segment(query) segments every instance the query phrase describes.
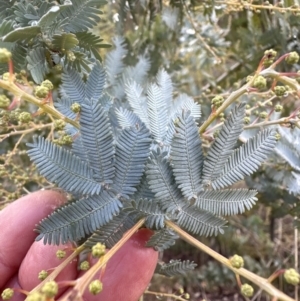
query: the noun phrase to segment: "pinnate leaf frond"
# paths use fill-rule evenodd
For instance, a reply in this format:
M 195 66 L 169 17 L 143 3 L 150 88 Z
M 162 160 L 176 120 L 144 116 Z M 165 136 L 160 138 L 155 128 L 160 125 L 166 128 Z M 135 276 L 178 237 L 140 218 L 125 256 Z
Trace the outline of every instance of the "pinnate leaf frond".
M 111 183 L 114 176 L 114 169 L 113 165 L 114 153 L 113 137 L 111 128 L 107 113 L 99 104 L 88 105 L 86 104 L 81 104 L 80 121 L 80 129 L 82 144 L 84 148 L 83 152 L 87 154 L 89 165 L 94 171 L 93 178 L 99 182 Z
M 134 200 L 131 202 L 132 208 L 130 208 L 126 209 L 126 210 L 134 212 L 140 217 L 138 218 L 146 217 L 145 226 L 146 224 L 147 228 L 154 229 L 160 229 L 164 227 L 165 215 L 160 208 L 155 200 L 141 199 L 137 199 L 139 200 Z
M 143 94 L 143 89 L 140 85 L 133 81 L 129 83 L 128 83 L 125 88 L 125 94 L 126 92 L 127 99 L 133 111 L 145 124 L 149 129 L 149 122 L 147 110 L 147 103 L 146 98 Z
M 105 72 L 103 68 L 100 64 L 101 63 L 97 62 L 90 73 L 86 83 L 86 97 L 90 100 L 98 100 L 102 96 L 104 87 L 105 86 L 106 76 Z
M 72 69 L 65 69 L 62 75 L 62 83 L 60 87 L 60 93 L 64 98 L 68 98 L 74 103 L 76 102 L 80 104 L 84 102 L 86 96 L 85 91 L 85 85 L 80 75 L 76 70 Z
M 239 148 L 232 153 L 225 165 L 219 177 L 211 182 L 213 189 L 217 189 L 225 187 L 230 185 L 244 178 L 244 176 L 249 175 L 256 171 L 263 161 L 265 161 L 270 153 L 274 148 L 276 144 L 276 139 L 275 135 L 276 131 L 271 129 L 267 129 L 258 133 L 256 136 L 250 139 L 244 144 Z
M 208 152 L 208 154 L 204 163 L 203 174 L 203 180 L 212 180 L 216 178 L 220 175 L 227 160 L 233 151 L 233 149 L 237 142 L 237 140 L 243 129 L 243 120 L 245 112 L 245 103 L 235 106 L 235 107 L 228 118 L 226 120 L 218 136 L 213 143 Z
M 70 241 L 77 241 L 92 233 L 102 226 L 108 223 L 113 217 L 119 213 L 122 203 L 110 192 L 104 191 L 99 195 L 81 199 L 70 203 L 57 209 L 47 218 L 42 220 L 35 230 L 40 233 L 36 240 L 44 239 L 44 243 L 55 244 L 66 243 Z
M 53 37 L 52 41 L 54 48 L 61 51 L 62 49 L 67 50 L 69 50 L 75 47 L 79 42 L 75 34 L 69 33 L 64 33 L 60 34 L 55 34 Z
M 37 48 L 32 49 L 28 54 L 26 58 L 28 63 L 27 67 L 30 72 L 33 79 L 36 83 L 40 84 L 44 79 L 45 75 L 49 72 L 49 68 L 47 63 L 46 60 L 45 53 L 45 49 L 41 47 L 37 47 Z
M 191 114 L 186 112 L 182 114 L 182 116 L 178 118 L 178 122 L 176 124 L 176 132 L 171 144 L 171 156 L 170 154 L 171 163 L 176 182 L 182 193 L 187 199 L 196 198 L 201 182 L 201 174 L 203 162 L 203 158 L 200 138 L 196 124 Z
M 72 0 L 72 5 L 68 7 L 61 12 L 61 19 L 68 19 L 68 23 L 65 28 L 65 31 L 69 32 L 73 32 L 84 31 L 90 29 L 95 26 L 97 26 L 98 22 L 101 20 L 99 16 L 102 12 L 97 8 L 107 3 L 106 1 L 100 0 Z
M 168 116 L 168 109 L 161 87 L 155 84 L 151 84 L 148 89 L 147 106 L 148 116 L 151 133 L 156 141 L 163 141 L 167 131 L 167 127 L 169 119 Z
M 139 183 L 144 171 L 147 159 L 149 155 L 150 151 L 150 144 L 152 140 L 150 138 L 150 134 L 147 128 L 143 125 L 140 127 L 125 128 L 122 132 L 117 142 L 116 149 L 116 155 L 115 164 L 116 172 L 114 180 L 114 186 L 123 197 L 127 198 L 131 195 L 136 191 L 136 187 Z
M 152 247 L 156 250 L 160 252 L 169 248 L 175 244 L 175 242 L 179 237 L 174 231 L 168 228 L 164 228 L 155 232 L 155 234 L 151 236 L 151 237 L 147 243 L 146 246 L 148 247 Z
M 203 210 L 209 211 L 218 216 L 234 215 L 242 213 L 246 210 L 250 210 L 257 200 L 255 196 L 258 192 L 254 190 L 242 189 L 235 190 L 229 189 L 225 189 L 223 190 L 207 190 L 200 192 L 196 201 L 195 206 Z
M 140 126 L 142 125 L 141 121 L 136 114 L 135 114 L 131 111 L 128 110 L 121 107 L 118 109 L 116 109 L 116 114 L 118 121 L 119 126 L 124 129 L 125 128 L 136 127 L 134 126 L 140 125 Z
M 155 272 L 156 273 L 169 277 L 180 275 L 182 275 L 189 271 L 193 270 L 198 265 L 193 262 L 194 261 L 185 260 L 187 261 L 176 260 L 172 260 L 168 263 L 159 264 L 156 269 Z
M 210 212 L 199 209 L 194 206 L 185 205 L 178 214 L 176 222 L 179 226 L 185 229 L 190 232 L 200 236 L 208 236 L 217 235 L 225 231 L 221 228 L 227 223 L 224 219 L 217 217 Z
M 42 136 L 34 139 L 34 142 L 26 144 L 30 147 L 28 153 L 29 157 L 36 165 L 42 175 L 66 191 L 82 194 L 99 194 L 101 190 L 101 185 L 93 179 L 93 171 L 85 161 L 84 163 L 81 159 L 74 155 L 68 150 L 58 146 L 46 140 Z
M 99 242 L 103 244 L 108 248 L 111 248 L 124 236 L 122 235 L 135 225 L 135 219 L 131 217 L 130 213 L 125 211 L 121 211 L 119 215 L 115 216 L 112 220 L 94 232 L 92 236 L 88 238 L 84 245 L 85 246 L 90 248 Z
M 173 177 L 172 170 L 168 161 L 165 159 L 166 153 L 161 153 L 159 149 L 158 152 L 152 151 L 151 157 L 147 164 L 146 174 L 149 186 L 155 195 L 155 197 L 164 211 L 168 213 L 174 213 L 181 209 L 184 204 L 183 198 L 179 189 L 178 189 Z

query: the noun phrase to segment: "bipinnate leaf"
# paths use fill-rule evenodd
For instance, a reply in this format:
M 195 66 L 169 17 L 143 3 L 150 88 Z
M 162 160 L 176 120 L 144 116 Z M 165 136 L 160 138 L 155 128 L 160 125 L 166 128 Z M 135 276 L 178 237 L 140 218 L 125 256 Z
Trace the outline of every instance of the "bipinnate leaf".
M 194 261 L 185 260 L 187 261 L 175 260 L 170 260 L 170 262 L 168 263 L 158 264 L 157 269 L 156 267 L 155 273 L 156 273 L 169 277 L 181 275 L 185 274 L 189 271 L 193 270 L 198 265 L 193 262 Z
M 146 217 L 145 224 L 147 228 L 152 229 L 160 229 L 164 227 L 165 215 L 163 211 L 160 208 L 156 200 L 141 199 L 131 200 L 131 206 L 127 208 L 126 207 L 126 211 L 133 213 L 139 218 Z
M 86 96 L 91 102 L 96 101 L 100 99 L 102 95 L 106 80 L 106 76 L 105 72 L 103 68 L 98 61 L 94 66 L 88 77 L 85 90 L 86 90 Z
M 210 212 L 199 209 L 195 206 L 191 206 L 187 204 L 187 205 L 183 206 L 177 217 L 176 222 L 179 226 L 194 234 L 201 236 L 209 236 L 216 235 L 225 233 L 222 227 L 226 224 L 225 220 L 221 218 L 216 216 Z
M 147 164 L 146 174 L 148 183 L 150 188 L 153 192 L 155 194 L 155 198 L 158 202 L 161 207 L 165 212 L 174 214 L 174 213 L 178 212 L 185 203 L 183 199 L 182 195 L 175 182 L 169 162 L 167 161 L 165 157 L 168 153 L 161 153 L 159 149 L 156 151 L 152 151 L 150 158 Z
M 151 84 L 148 89 L 147 94 L 147 107 L 150 129 L 151 133 L 156 141 L 159 142 L 163 141 L 167 131 L 168 121 L 168 109 L 163 92 L 162 88 L 155 84 Z
M 231 189 L 224 189 L 222 190 L 205 190 L 199 193 L 196 201 L 194 205 L 200 209 L 209 211 L 218 216 L 234 215 L 243 213 L 246 209 L 250 210 L 257 200 L 255 196 L 258 192 L 254 190 L 242 189 L 235 190 Z
M 68 18 L 68 23 L 64 28 L 66 32 L 73 32 L 84 31 L 90 29 L 98 24 L 101 19 L 99 15 L 102 13 L 97 7 L 102 6 L 108 2 L 101 0 L 72 0 L 72 5 L 68 7 L 61 12 L 61 18 L 63 19 Z
M 274 148 L 276 144 L 276 139 L 275 135 L 276 131 L 273 129 L 267 129 L 260 132 L 254 137 L 250 139 L 244 144 L 233 152 L 224 166 L 224 167 L 218 178 L 217 178 L 211 182 L 213 189 L 219 189 L 231 185 L 236 182 L 243 179 L 245 175 L 249 175 L 256 171 L 263 161 L 264 162 L 267 158 L 267 157 Z
M 197 126 L 190 112 L 183 112 L 183 113 L 176 123 L 176 132 L 171 144 L 171 155 L 170 153 L 171 164 L 177 185 L 181 189 L 182 193 L 187 199 L 196 198 L 200 186 L 203 161 L 201 142 Z
M 111 192 L 104 190 L 99 196 L 92 196 L 71 202 L 57 209 L 47 218 L 42 220 L 35 230 L 40 233 L 36 239 L 37 240 L 43 239 L 44 243 L 55 244 L 64 244 L 70 241 L 70 242 L 77 241 L 92 233 L 102 226 L 106 224 L 113 219 L 113 217 L 119 213 L 122 204 L 118 198 Z
M 101 189 L 101 184 L 97 182 L 93 179 L 93 171 L 87 163 L 82 161 L 82 160 L 74 155 L 68 150 L 56 145 L 42 137 L 34 138 L 33 143 L 28 143 L 27 146 L 30 147 L 28 154 L 30 158 L 36 165 L 42 175 L 46 177 L 49 181 L 53 182 L 66 191 L 74 193 L 83 194 L 81 195 L 87 194 L 91 195 L 100 193 Z
M 113 165 L 114 155 L 113 137 L 111 127 L 107 113 L 101 105 L 97 103 L 90 105 L 84 103 L 81 105 L 80 120 L 80 130 L 83 149 L 82 151 L 86 154 L 90 168 L 94 171 L 93 175 L 93 179 L 99 182 L 108 183 L 112 183 L 115 169 Z
M 139 183 L 144 171 L 148 156 L 149 156 L 151 140 L 149 130 L 143 125 L 141 126 L 137 126 L 130 128 L 126 128 L 121 132 L 120 136 L 117 141 L 116 148 L 115 167 L 116 169 L 114 181 L 114 186 L 121 195 L 126 199 L 136 191 L 136 187 Z
M 179 237 L 172 229 L 167 228 L 163 228 L 163 229 L 156 231 L 154 235 L 153 234 L 145 246 L 149 247 L 153 247 L 156 250 L 160 252 L 169 248 L 174 245 L 176 241 Z
M 134 218 L 130 214 L 130 212 L 122 211 L 110 221 L 99 229 L 94 232 L 87 240 L 83 245 L 90 248 L 99 242 L 103 244 L 108 248 L 112 248 L 123 236 L 124 233 L 134 226 L 136 222 Z
M 63 33 L 61 34 L 56 34 L 53 36 L 52 43 L 55 48 L 56 49 L 62 51 L 66 51 L 71 49 L 78 45 L 79 42 L 75 35 L 71 33 Z
M 80 75 L 76 70 L 72 69 L 65 69 L 62 75 L 62 84 L 60 87 L 60 93 L 62 97 L 71 99 L 72 103 L 76 102 L 80 104 L 84 102 L 86 97 L 85 89 L 85 85 Z
M 47 63 L 45 55 L 45 49 L 41 47 L 37 47 L 37 48 L 32 49 L 28 54 L 26 58 L 28 63 L 27 67 L 30 72 L 32 77 L 35 82 L 39 84 L 43 81 L 45 76 L 49 71 L 48 63 Z
M 133 111 L 145 124 L 149 129 L 149 123 L 147 109 L 147 103 L 146 98 L 143 94 L 143 89 L 140 85 L 133 81 L 132 81 L 125 86 L 125 94 L 126 92 L 127 99 Z
M 211 146 L 209 150 L 206 158 L 204 162 L 203 173 L 203 180 L 210 181 L 216 178 L 220 175 L 227 160 L 231 154 L 239 136 L 243 130 L 243 120 L 245 113 L 245 102 L 234 107 L 230 115 L 226 120 L 218 136 L 215 140 Z

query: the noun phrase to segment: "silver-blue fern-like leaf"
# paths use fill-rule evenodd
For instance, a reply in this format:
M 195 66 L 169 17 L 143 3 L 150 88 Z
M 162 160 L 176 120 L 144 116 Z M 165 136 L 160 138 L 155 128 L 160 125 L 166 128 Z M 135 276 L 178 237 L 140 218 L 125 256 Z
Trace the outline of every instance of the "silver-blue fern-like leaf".
M 227 160 L 231 154 L 239 136 L 243 130 L 243 121 L 245 113 L 245 103 L 235 106 L 230 115 L 226 120 L 218 136 L 213 143 L 208 152 L 208 154 L 204 163 L 203 174 L 203 181 L 211 181 L 216 178 L 220 175 Z
M 178 275 L 187 273 L 189 271 L 193 270 L 198 265 L 193 262 L 194 261 L 185 260 L 187 261 L 176 260 L 172 260 L 168 263 L 164 263 L 160 264 L 159 263 L 155 271 L 157 273 L 165 276 L 170 277 Z
M 244 179 L 245 176 L 250 174 L 256 171 L 263 161 L 265 161 L 270 153 L 274 148 L 276 144 L 276 139 L 275 135 L 276 131 L 273 129 L 267 129 L 260 132 L 254 137 L 250 139 L 243 145 L 232 153 L 228 160 L 225 164 L 223 169 L 219 176 L 211 182 L 213 189 L 217 189 L 225 187 L 230 185 L 240 180 Z
M 202 180 L 201 177 L 203 163 L 203 159 L 201 141 L 195 121 L 191 114 L 183 112 L 182 116 L 177 119 L 176 126 L 176 132 L 171 144 L 171 152 L 170 156 L 171 164 L 177 185 L 181 189 L 183 196 L 187 198 L 188 200 L 192 198 L 196 199 L 200 186 Z
M 83 151 L 87 156 L 89 165 L 94 172 L 93 177 L 96 181 L 103 183 L 111 183 L 115 175 L 114 173 L 115 169 L 113 164 L 114 160 L 114 140 L 107 112 L 98 103 L 89 105 L 83 103 L 81 106 L 80 121 L 80 131 Z
M 111 192 L 105 190 L 99 195 L 80 199 L 65 205 L 57 209 L 45 219 L 43 219 L 37 227 L 36 230 L 41 233 L 36 239 L 37 240 L 43 239 L 44 243 L 63 244 L 69 241 L 77 241 L 91 234 L 102 226 L 108 223 L 113 217 L 119 213 L 122 206 L 122 204 L 118 198 Z
M 172 229 L 167 228 L 163 228 L 163 229 L 156 231 L 151 237 L 147 243 L 146 246 L 151 247 L 160 252 L 169 248 L 174 245 L 176 241 L 179 237 Z
M 39 170 L 48 180 L 58 184 L 63 189 L 69 192 L 79 193 L 83 195 L 88 194 L 90 195 L 99 194 L 102 188 L 100 183 L 93 179 L 94 171 L 86 162 L 84 162 L 78 157 L 74 155 L 68 150 L 54 144 L 42 137 L 34 138 L 34 142 L 27 144 L 30 149 L 28 150 L 28 154 L 31 160 L 35 163 Z
M 127 198 L 131 195 L 136 191 L 136 186 L 139 184 L 145 168 L 146 162 L 150 152 L 150 142 L 151 144 L 150 134 L 147 128 L 143 124 L 141 127 L 137 126 L 130 128 L 125 128 L 122 132 L 116 143 L 115 166 L 116 171 L 114 181 L 113 187 L 117 190 L 122 197 Z

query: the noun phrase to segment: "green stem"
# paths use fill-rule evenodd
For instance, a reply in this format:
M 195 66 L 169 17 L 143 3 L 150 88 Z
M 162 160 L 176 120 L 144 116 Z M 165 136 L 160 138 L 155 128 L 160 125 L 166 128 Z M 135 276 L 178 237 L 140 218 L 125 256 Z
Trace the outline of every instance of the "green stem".
M 239 89 L 231 93 L 221 106 L 213 113 L 209 116 L 207 120 L 203 123 L 199 129 L 199 133 L 202 134 L 211 123 L 216 119 L 218 115 L 224 111 L 225 111 L 226 108 L 236 101 L 239 97 L 248 92 L 248 90 L 251 86 L 252 82 L 252 80 L 246 84 Z
M 268 293 L 272 296 L 279 300 L 286 301 L 296 301 L 279 290 L 269 283 L 268 279 L 259 276 L 243 268 L 237 269 L 231 266 L 230 260 L 216 252 L 187 233 L 171 221 L 165 221 L 166 225 L 178 233 L 182 239 L 186 241 L 190 244 L 203 251 L 215 259 L 220 262 L 235 273 L 249 280 Z
M 79 124 L 75 121 L 65 116 L 55 109 L 54 107 L 50 106 L 46 103 L 45 103 L 41 100 L 39 100 L 33 96 L 25 92 L 12 82 L 3 80 L 0 80 L 0 87 L 10 92 L 15 96 L 16 96 L 33 104 L 40 108 L 45 113 L 49 114 L 58 119 L 60 119 L 72 125 L 77 128 L 79 128 Z

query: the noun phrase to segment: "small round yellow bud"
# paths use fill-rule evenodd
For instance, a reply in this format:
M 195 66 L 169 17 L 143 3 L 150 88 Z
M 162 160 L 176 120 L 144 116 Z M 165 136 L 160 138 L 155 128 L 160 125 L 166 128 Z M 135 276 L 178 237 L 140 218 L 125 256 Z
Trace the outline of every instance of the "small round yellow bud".
M 180 294 L 180 295 L 184 293 L 184 289 L 182 288 L 180 288 L 178 293 Z
M 0 96 L 0 108 L 7 108 L 10 104 L 10 99 L 3 94 L 1 95 Z
M 58 250 L 56 253 L 56 257 L 60 259 L 62 259 L 66 256 L 66 252 L 63 250 Z
M 81 109 L 81 105 L 78 103 L 76 102 L 71 105 L 71 110 L 75 113 L 79 113 Z
M 264 58 L 265 58 L 263 62 L 264 67 L 265 66 L 269 66 L 273 63 L 275 58 L 277 54 L 277 52 L 275 50 L 271 49 L 270 50 L 266 50 L 264 53 Z
M 288 56 L 285 59 L 285 61 L 289 64 L 294 64 L 298 62 L 299 61 L 299 57 L 298 53 L 294 51 L 295 52 L 290 52 Z
M 250 82 L 253 78 L 253 76 L 247 76 L 246 81 L 246 82 Z
M 10 51 L 9 51 L 5 48 L 0 48 L 0 63 L 6 63 L 10 60 L 12 55 Z
M 275 137 L 276 141 L 279 141 L 281 139 L 281 135 L 277 132 L 276 131 Z
M 261 112 L 259 115 L 260 118 L 262 119 L 266 119 L 268 117 L 268 113 L 264 111 L 265 112 Z
M 53 85 L 51 81 L 47 80 L 46 80 L 42 82 L 41 85 L 42 86 L 46 87 L 49 91 L 53 90 Z
M 71 135 L 64 135 L 62 138 L 62 144 L 65 145 L 71 145 L 73 143 L 73 139 Z
M 266 88 L 267 84 L 266 78 L 262 77 L 264 76 L 259 75 L 254 79 L 253 83 L 253 87 L 260 89 L 262 89 Z
M 18 117 L 18 120 L 22 123 L 24 124 L 29 123 L 32 119 L 32 115 L 28 112 L 21 112 Z
M 220 105 L 224 102 L 224 98 L 220 95 L 215 96 L 212 100 L 211 103 L 211 104 L 217 107 L 222 106 Z
M 8 81 L 10 76 L 9 72 L 5 72 L 2 76 L 3 80 Z
M 72 61 L 72 62 L 76 60 L 76 57 L 74 53 L 75 52 L 69 51 L 68 50 L 67 55 L 68 60 Z
M 40 98 L 44 98 L 48 96 L 49 92 L 49 89 L 45 86 L 37 86 L 35 89 L 34 93 L 36 97 Z
M 86 271 L 87 270 L 90 268 L 90 265 L 88 261 L 84 261 L 82 262 L 81 262 L 80 266 L 80 270 Z
M 254 290 L 252 286 L 248 284 L 243 284 L 241 287 L 241 294 L 246 297 L 252 297 L 254 292 Z
M 216 130 L 213 134 L 213 137 L 216 138 L 219 136 L 220 130 Z
M 29 301 L 43 301 L 45 300 L 45 296 L 42 294 L 38 292 L 35 292 L 31 293 L 28 295 L 26 300 Z
M 249 124 L 251 120 L 249 117 L 244 117 L 244 124 Z
M 187 300 L 191 299 L 190 298 L 190 295 L 187 293 L 185 293 L 183 297 Z
M 287 269 L 284 274 L 284 277 L 286 281 L 290 284 L 294 285 L 298 285 L 299 284 L 300 276 L 299 274 L 295 269 L 291 268 L 292 269 Z
M 106 248 L 104 244 L 98 243 L 92 247 L 92 253 L 93 257 L 99 258 L 100 257 L 104 255 L 105 254 Z
M 89 285 L 89 291 L 94 295 L 96 295 L 102 291 L 103 287 L 102 282 L 101 284 L 100 280 L 96 280 L 92 281 Z
M 54 281 L 50 281 L 46 283 L 45 283 L 42 288 L 41 291 L 43 293 L 49 298 L 53 298 L 56 294 L 57 296 L 58 290 L 58 284 Z
M 282 112 L 283 108 L 283 106 L 282 106 L 278 104 L 277 104 L 274 109 L 276 113 L 277 112 Z
M 243 257 L 240 256 L 235 254 L 235 255 L 230 258 L 229 260 L 231 264 L 233 267 L 238 269 L 244 266 L 244 262 Z
M 62 130 L 64 129 L 66 124 L 63 120 L 59 119 L 57 120 L 55 120 L 54 123 L 54 129 L 57 130 Z
M 40 271 L 38 275 L 38 279 L 42 281 L 43 280 L 47 278 L 48 276 L 48 272 L 44 270 Z
M 7 288 L 2 292 L 1 296 L 3 300 L 8 300 L 12 298 L 14 294 L 14 293 L 13 289 L 9 288 Z
M 286 91 L 286 90 L 285 86 L 276 86 L 274 89 L 274 91 L 277 97 L 278 95 L 279 97 L 284 95 Z

